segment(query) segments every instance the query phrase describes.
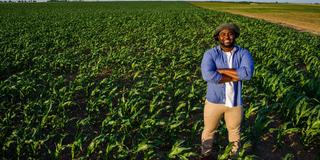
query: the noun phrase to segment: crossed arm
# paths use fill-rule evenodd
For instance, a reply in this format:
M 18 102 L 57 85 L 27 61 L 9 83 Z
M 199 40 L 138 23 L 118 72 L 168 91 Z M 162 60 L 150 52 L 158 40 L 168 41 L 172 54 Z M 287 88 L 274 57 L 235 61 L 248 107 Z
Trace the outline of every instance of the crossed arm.
M 201 63 L 201 71 L 203 79 L 208 82 L 218 83 L 222 83 L 242 80 L 240 81 L 246 80 L 250 80 L 253 74 L 254 68 L 253 59 L 248 51 L 246 51 L 242 57 L 242 60 L 240 66 L 236 69 L 227 69 L 229 68 L 218 69 L 215 62 L 210 54 L 210 51 L 205 53 Z M 221 63 L 223 62 L 218 62 Z
M 217 69 L 216 71 L 222 75 L 222 77 L 219 82 L 220 83 L 222 83 L 234 81 L 238 81 L 240 80 L 235 69 Z

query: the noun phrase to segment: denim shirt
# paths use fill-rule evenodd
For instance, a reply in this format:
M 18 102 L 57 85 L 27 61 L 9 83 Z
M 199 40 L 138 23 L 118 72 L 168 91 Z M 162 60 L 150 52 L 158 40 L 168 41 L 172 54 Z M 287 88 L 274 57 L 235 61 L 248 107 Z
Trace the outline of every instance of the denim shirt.
M 215 47 L 206 51 L 204 54 L 201 64 L 201 71 L 203 79 L 207 82 L 207 89 L 206 98 L 209 102 L 221 104 L 225 104 L 226 94 L 225 83 L 219 83 L 222 77 L 220 73 L 217 72 L 217 69 L 224 69 L 228 68 L 227 57 L 219 45 Z M 235 45 L 232 51 L 233 55 L 232 63 L 233 69 L 235 69 L 240 80 L 236 82 L 233 82 L 234 84 L 235 93 L 241 93 L 242 83 L 243 80 L 250 80 L 253 74 L 254 70 L 254 64 L 253 59 L 251 55 L 248 50 L 242 48 L 236 45 Z M 240 102 L 235 101 L 233 106 L 241 106 L 243 104 L 241 95 L 237 94 L 234 96 L 240 96 Z M 240 89 L 240 91 L 237 90 Z M 234 98 L 237 99 L 239 98 Z

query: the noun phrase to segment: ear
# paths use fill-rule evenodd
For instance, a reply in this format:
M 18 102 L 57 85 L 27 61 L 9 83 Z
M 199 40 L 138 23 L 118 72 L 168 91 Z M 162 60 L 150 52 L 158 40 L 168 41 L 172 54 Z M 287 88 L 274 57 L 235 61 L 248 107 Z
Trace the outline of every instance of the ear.
M 219 41 L 218 35 L 216 35 L 215 37 L 214 35 L 214 40 L 217 41 Z

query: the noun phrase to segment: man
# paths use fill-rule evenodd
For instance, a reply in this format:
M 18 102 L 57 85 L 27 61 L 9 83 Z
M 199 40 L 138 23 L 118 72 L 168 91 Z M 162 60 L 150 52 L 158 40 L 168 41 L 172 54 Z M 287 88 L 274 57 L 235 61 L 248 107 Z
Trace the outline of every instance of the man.
M 213 139 L 220 120 L 223 114 L 228 132 L 228 139 L 232 146 L 230 155 L 234 157 L 237 156 L 240 146 L 240 127 L 243 114 L 241 90 L 243 80 L 250 80 L 253 74 L 254 68 L 253 59 L 249 51 L 240 47 L 235 44 L 235 40 L 240 36 L 240 30 L 238 26 L 234 24 L 222 24 L 216 28 L 214 35 L 214 40 L 219 41 L 219 45 L 205 52 L 202 60 L 201 67 L 202 76 L 205 81 L 207 81 L 207 88 L 206 99 L 204 109 L 204 129 L 201 136 L 202 146 L 202 154 L 204 157 L 211 156 Z

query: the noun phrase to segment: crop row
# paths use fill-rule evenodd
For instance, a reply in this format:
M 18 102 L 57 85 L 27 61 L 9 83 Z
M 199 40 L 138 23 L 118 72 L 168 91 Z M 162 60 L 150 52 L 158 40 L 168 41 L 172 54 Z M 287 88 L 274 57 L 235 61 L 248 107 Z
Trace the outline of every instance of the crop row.
M 254 118 L 253 122 L 245 123 L 242 139 L 244 146 L 239 154 L 241 158 L 258 157 L 250 151 L 265 132 L 278 134 L 279 147 L 283 142 L 283 136 L 292 133 L 301 133 L 303 143 L 307 148 L 318 144 L 319 128 L 319 46 L 320 38 L 265 22 L 228 14 L 196 8 L 187 3 L 171 2 L 127 2 L 125 3 L 54 3 L 32 4 L 1 4 L 0 19 L 0 46 L 2 61 L 0 68 L 1 128 L 0 136 L 2 157 L 9 158 L 43 157 L 58 158 L 77 158 L 143 159 L 166 159 L 170 158 L 187 159 L 199 157 L 200 137 L 203 125 L 202 110 L 206 86 L 200 75 L 200 63 L 204 51 L 215 45 L 212 35 L 215 27 L 222 22 L 234 22 L 240 25 L 242 34 L 236 43 L 252 51 L 256 66 L 253 80 L 245 83 L 244 90 L 246 115 L 245 122 Z M 223 159 L 226 151 L 224 143 L 218 143 L 219 158 Z M 226 140 L 226 129 L 220 126 L 219 131 L 221 137 L 220 141 Z M 279 119 L 283 124 L 278 129 L 270 125 Z

